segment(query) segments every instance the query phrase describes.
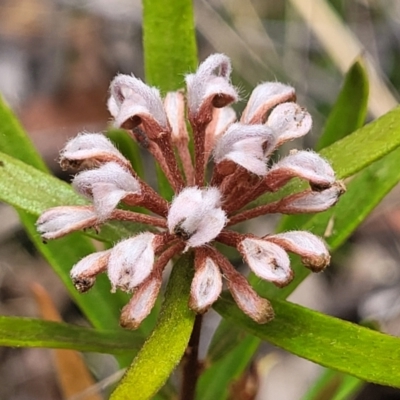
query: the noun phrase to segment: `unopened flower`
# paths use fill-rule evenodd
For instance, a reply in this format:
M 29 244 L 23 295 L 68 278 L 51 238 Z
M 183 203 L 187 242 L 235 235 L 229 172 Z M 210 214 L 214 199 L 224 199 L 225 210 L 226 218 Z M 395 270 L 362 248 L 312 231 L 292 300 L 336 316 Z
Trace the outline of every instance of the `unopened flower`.
M 329 264 L 330 258 L 326 245 L 321 239 L 308 232 L 294 231 L 257 237 L 253 235 L 236 232 L 230 228 L 237 223 L 270 213 L 312 213 L 326 210 L 337 202 L 344 189 L 328 162 L 312 151 L 294 151 L 275 163 L 271 163 L 270 155 L 283 143 L 308 134 L 312 125 L 311 115 L 297 103 L 293 87 L 276 82 L 263 83 L 255 88 L 240 119 L 229 105 L 238 100 L 238 90 L 230 83 L 231 64 L 225 55 L 215 54 L 202 63 L 196 72 L 186 77 L 187 91 L 169 92 L 163 101 L 157 89 L 148 86 L 134 76 L 119 75 L 112 81 L 108 104 L 115 126 L 126 129 L 129 135 L 152 154 L 164 172 L 175 193 L 171 202 L 166 201 L 145 182 L 139 178 L 126 158 L 101 134 L 84 133 L 69 141 L 61 154 L 61 166 L 80 170 L 73 180 L 73 187 L 94 205 L 75 207 L 63 206 L 48 210 L 38 219 L 37 226 L 44 239 L 55 239 L 73 231 L 99 226 L 109 219 L 151 225 L 153 229 L 123 240 L 110 249 L 89 255 L 76 264 L 70 272 L 75 287 L 83 293 L 94 285 L 97 274 L 107 273 L 113 291 L 119 289 L 134 294 L 122 311 L 121 324 L 134 330 L 150 312 L 161 288 L 163 269 L 172 258 L 188 251 L 194 251 L 194 277 L 191 285 L 189 307 L 197 313 L 204 313 L 219 298 L 223 285 L 223 279 L 237 304 L 254 322 L 265 323 L 273 318 L 273 309 L 268 300 L 260 297 L 224 255 L 212 245 L 217 242 L 236 248 L 252 271 L 259 277 L 280 287 L 289 284 L 293 277 L 288 253 L 298 254 L 305 266 L 315 272 L 321 271 Z M 252 207 L 253 201 L 266 193 L 278 191 L 295 177 L 309 184 L 303 191 L 288 194 L 273 202 Z M 153 214 L 143 214 L 119 208 L 120 204 L 147 208 Z M 194 162 L 189 151 L 188 122 L 191 126 L 194 145 Z

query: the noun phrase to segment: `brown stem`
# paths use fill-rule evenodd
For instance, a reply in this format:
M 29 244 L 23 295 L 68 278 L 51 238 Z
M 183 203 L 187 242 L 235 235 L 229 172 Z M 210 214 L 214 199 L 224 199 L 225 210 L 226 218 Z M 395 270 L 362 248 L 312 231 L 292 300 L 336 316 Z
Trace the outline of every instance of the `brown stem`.
M 126 210 L 117 209 L 112 212 L 110 219 L 115 220 L 135 222 L 146 224 L 158 227 L 165 228 L 167 227 L 165 219 L 158 217 L 145 214 L 138 213 Z
M 196 385 L 200 370 L 200 364 L 198 358 L 198 353 L 202 320 L 202 315 L 198 314 L 195 319 L 193 330 L 183 359 L 183 370 L 181 391 L 180 396 L 180 400 L 194 400 L 195 398 Z
M 191 124 L 193 128 L 193 133 L 195 153 L 195 184 L 200 187 L 204 186 L 205 162 L 205 132 L 207 124 L 203 123 L 199 123 L 194 120 L 190 120 Z

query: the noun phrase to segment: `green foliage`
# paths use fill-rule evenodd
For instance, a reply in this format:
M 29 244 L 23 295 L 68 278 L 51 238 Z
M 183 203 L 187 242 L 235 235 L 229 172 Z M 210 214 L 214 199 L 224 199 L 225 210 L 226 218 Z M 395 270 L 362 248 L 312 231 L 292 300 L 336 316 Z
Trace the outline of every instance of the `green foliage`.
M 80 327 L 64 323 L 27 318 L 0 316 L 0 346 L 25 347 L 37 347 L 61 349 L 72 349 L 84 352 L 93 352 L 115 354 L 122 354 L 131 353 L 138 350 L 145 338 L 140 333 L 121 330 L 117 332 L 114 330 L 100 330 Z
M 135 400 L 151 399 L 163 385 L 181 359 L 187 346 L 194 322 L 195 315 L 187 306 L 189 297 L 190 285 L 193 275 L 192 265 L 194 261 L 188 256 L 183 256 L 175 265 L 172 271 L 158 321 L 156 327 L 139 352 L 120 384 L 111 396 L 111 400 L 130 400 L 135 392 Z

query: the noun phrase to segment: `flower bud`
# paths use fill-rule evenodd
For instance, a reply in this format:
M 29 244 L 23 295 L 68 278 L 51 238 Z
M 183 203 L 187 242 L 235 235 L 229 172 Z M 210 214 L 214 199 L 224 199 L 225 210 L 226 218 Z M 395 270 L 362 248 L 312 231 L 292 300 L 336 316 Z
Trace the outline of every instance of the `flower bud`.
M 189 305 L 191 309 L 198 313 L 205 313 L 211 305 L 218 299 L 222 289 L 222 278 L 218 265 L 209 257 L 205 256 L 202 254 L 199 256 L 196 251 L 195 268 L 195 274 L 191 286 Z
M 187 144 L 189 137 L 186 127 L 185 114 L 185 108 L 184 95 L 180 90 L 175 92 L 168 92 L 164 100 L 164 105 L 168 120 L 171 127 L 171 137 L 173 142 L 176 143 L 182 140 Z
M 144 281 L 150 274 L 152 270 L 154 261 L 154 240 L 156 236 L 152 233 L 146 232 L 122 241 L 115 245 L 111 251 L 108 266 L 108 274 L 112 287 L 112 292 L 119 288 L 124 291 L 130 292 Z
M 162 276 L 159 274 L 151 274 L 143 283 L 139 285 L 132 298 L 126 306 L 122 310 L 120 319 L 120 323 L 122 327 L 130 329 L 137 329 L 141 323 L 150 313 L 153 308 L 162 284 Z
M 262 239 L 246 238 L 238 244 L 238 249 L 253 272 L 262 279 L 269 281 L 280 287 L 286 286 L 293 278 L 293 273 L 290 267 L 290 261 L 288 255 L 280 246 Z
M 139 181 L 129 173 L 129 171 L 114 162 L 110 162 L 97 169 L 87 170 L 76 175 L 72 183 L 77 192 L 93 200 L 97 214 L 103 220 L 107 218 L 123 198 L 129 195 L 137 195 L 141 193 L 141 189 Z
M 48 209 L 38 218 L 36 224 L 38 232 L 41 233 L 42 238 L 46 240 L 56 239 L 72 232 L 94 226 L 97 222 L 97 216 L 92 207 L 86 206 L 61 206 Z
M 129 165 L 128 161 L 117 149 L 109 139 L 102 134 L 96 133 L 82 133 L 69 141 L 61 152 L 60 157 L 60 166 L 65 170 L 69 168 L 80 169 L 84 169 L 97 167 L 107 162 L 113 161 L 123 165 Z
M 212 116 L 212 109 L 224 107 L 238 100 L 238 95 L 236 90 L 231 84 L 229 79 L 231 71 L 231 66 L 229 58 L 222 54 L 215 54 L 210 56 L 200 65 L 195 74 L 190 74 L 186 76 L 189 118 L 195 120 L 199 123 L 210 123 Z
M 316 236 L 306 231 L 290 231 L 288 232 L 267 236 L 263 239 L 274 243 L 288 251 L 295 253 L 301 256 L 303 264 L 314 272 L 319 272 L 329 265 L 330 257 L 328 250 L 324 242 Z
M 308 151 L 297 151 L 284 158 L 272 166 L 265 178 L 265 182 L 269 189 L 273 191 L 277 190 L 282 187 L 291 179 L 295 177 L 309 181 L 312 187 L 323 189 L 328 188 L 335 182 L 335 174 L 329 163 L 327 162 L 316 153 Z
M 214 239 L 221 231 L 226 223 L 226 217 L 225 213 L 220 206 L 220 201 L 221 195 L 218 189 L 213 187 L 201 189 L 194 187 L 189 187 L 180 192 L 173 200 L 168 214 L 167 223 L 170 234 L 175 234 L 185 240 L 187 244 L 186 250 L 190 247 L 197 247 L 207 243 Z
M 167 119 L 163 106 L 163 104 L 158 88 L 150 87 L 134 76 L 124 75 L 120 74 L 111 82 L 110 89 L 111 96 L 108 102 L 108 109 L 115 119 L 115 126 L 130 130 L 142 124 L 146 133 L 151 139 L 158 136 L 159 132 L 164 132 L 169 130 Z
M 264 150 L 274 142 L 274 137 L 271 129 L 264 125 L 245 125 L 238 123 L 230 125 L 225 134 L 220 137 L 214 150 L 214 159 L 217 164 L 225 160 L 229 160 L 241 166 L 247 170 L 257 175 L 262 176 L 266 174 L 267 170 L 267 158 Z
M 274 108 L 268 118 L 266 125 L 273 129 L 277 140 L 276 147 L 280 146 L 285 142 L 304 136 L 311 130 L 312 124 L 312 119 L 310 115 L 306 110 L 295 103 L 283 103 Z
M 70 273 L 71 278 L 75 287 L 79 292 L 83 293 L 87 291 L 94 285 L 96 277 L 100 272 L 105 272 L 107 267 L 110 252 L 111 251 L 107 250 L 90 254 L 79 261 L 72 269 Z
M 290 101 L 295 101 L 296 97 L 294 88 L 278 82 L 265 82 L 265 83 L 258 85 L 253 91 L 241 118 L 241 122 L 245 124 L 261 124 L 265 122 L 270 111 L 274 107 L 279 104 Z
M 280 200 L 279 205 L 275 211 L 283 214 L 314 213 L 324 211 L 336 204 L 340 196 L 345 192 L 345 188 L 342 182 L 336 181 L 330 188 L 320 191 L 307 190 L 287 197 Z

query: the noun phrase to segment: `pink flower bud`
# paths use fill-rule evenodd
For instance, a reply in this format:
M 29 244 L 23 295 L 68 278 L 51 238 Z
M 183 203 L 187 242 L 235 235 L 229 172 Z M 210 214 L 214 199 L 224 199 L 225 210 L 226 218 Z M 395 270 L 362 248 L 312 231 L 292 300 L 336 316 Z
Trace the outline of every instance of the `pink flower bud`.
M 231 71 L 231 66 L 229 58 L 222 54 L 215 54 L 210 56 L 200 65 L 195 74 L 186 75 L 187 93 L 189 114 L 189 118 L 193 120 L 200 120 L 200 122 L 210 122 L 212 115 L 212 110 L 214 107 L 219 108 L 224 107 L 237 100 L 238 96 L 237 92 L 231 84 L 229 79 Z
M 196 187 L 191 187 L 183 189 L 173 200 L 168 214 L 167 223 L 170 234 L 175 234 L 185 240 L 187 245 L 186 250 L 190 247 L 199 247 L 213 240 L 221 232 L 227 221 L 225 213 L 220 206 L 220 201 L 221 195 L 218 189 L 213 187 L 200 189 Z
M 279 202 L 279 207 L 277 207 L 276 212 L 286 214 L 309 213 L 314 213 L 324 211 L 336 204 L 340 197 L 345 191 L 344 185 L 339 181 L 337 181 L 329 188 L 322 191 L 315 191 L 309 190 L 286 197 Z
M 110 251 L 106 250 L 107 251 L 103 251 L 90 254 L 79 261 L 72 269 L 70 273 L 71 278 L 75 287 L 79 292 L 83 293 L 87 291 L 94 285 L 96 277 L 99 273 L 105 272 L 107 267 Z
M 168 120 L 171 127 L 172 139 L 175 143 L 181 140 L 188 141 L 189 137 L 186 127 L 185 114 L 185 106 L 184 95 L 180 90 L 175 92 L 168 92 L 164 100 L 164 105 Z
M 46 240 L 56 239 L 72 232 L 94 226 L 97 222 L 97 217 L 92 207 L 86 206 L 61 206 L 57 207 L 51 208 L 42 213 L 36 223 L 38 232 L 41 233 L 42 238 Z
M 286 250 L 297 254 L 301 256 L 303 264 L 314 272 L 318 272 L 324 269 L 330 263 L 330 256 L 327 248 L 324 242 L 316 236 L 306 231 L 290 231 L 288 232 L 266 236 L 264 239 L 278 245 Z
M 130 292 L 144 281 L 150 274 L 152 270 L 154 261 L 154 243 L 155 235 L 149 232 L 146 232 L 120 242 L 114 246 L 111 252 L 108 264 L 108 276 L 112 285 L 112 292 L 118 288 L 124 291 Z
M 191 285 L 191 290 L 190 294 L 189 307 L 197 313 L 205 313 L 211 305 L 218 299 L 222 289 L 222 277 L 219 268 L 215 262 L 209 257 L 202 255 L 199 257 L 196 252 L 195 267 L 195 275 Z
M 114 162 L 103 164 L 100 168 L 84 171 L 76 175 L 72 183 L 77 192 L 93 200 L 97 214 L 103 220 L 108 218 L 111 213 L 122 199 L 127 196 L 141 193 L 141 189 L 139 181 L 129 173 L 129 171 Z
M 241 122 L 245 124 L 259 124 L 264 123 L 270 110 L 277 105 L 289 101 L 295 101 L 296 96 L 293 88 L 287 85 L 277 82 L 267 82 L 257 86 L 253 91 L 241 118 Z
M 239 252 L 242 254 L 247 264 L 256 275 L 263 279 L 271 282 L 280 287 L 286 286 L 293 278 L 293 273 L 290 267 L 290 261 L 288 255 L 280 246 L 262 239 L 247 238 L 239 243 L 238 248 Z
M 110 89 L 111 96 L 108 103 L 109 110 L 115 119 L 115 126 L 127 129 L 133 129 L 142 123 L 146 132 L 150 138 L 155 137 L 161 132 L 169 130 L 168 125 L 167 118 L 163 107 L 163 103 L 158 88 L 150 87 L 134 76 L 124 75 L 119 75 L 111 82 Z
M 311 130 L 312 124 L 312 119 L 309 113 L 305 109 L 294 103 L 283 103 L 274 108 L 269 116 L 266 124 L 274 130 L 277 141 L 275 146 L 278 147 L 288 141 L 304 136 Z
M 107 162 L 114 161 L 124 165 L 129 165 L 128 161 L 117 149 L 109 139 L 102 134 L 96 133 L 82 133 L 69 141 L 61 152 L 60 157 L 60 164 L 63 169 L 72 168 L 78 169 L 81 168 L 83 169 L 96 167 Z
M 151 274 L 143 283 L 139 285 L 132 298 L 126 306 L 122 310 L 120 319 L 120 323 L 122 327 L 130 329 L 137 329 L 141 323 L 150 313 L 153 308 L 162 284 L 162 276 L 159 274 Z
M 264 150 L 274 142 L 274 137 L 271 129 L 264 125 L 245 125 L 238 123 L 230 125 L 225 134 L 220 137 L 214 150 L 214 159 L 217 164 L 225 160 L 230 160 L 246 169 L 254 174 L 262 176 L 266 174 L 267 170 L 267 158 Z
M 297 151 L 284 158 L 272 166 L 265 178 L 265 182 L 271 191 L 277 190 L 286 184 L 291 179 L 295 177 L 309 181 L 312 187 L 322 188 L 321 189 L 330 187 L 335 181 L 335 174 L 329 163 L 322 158 L 316 153 L 308 151 Z

